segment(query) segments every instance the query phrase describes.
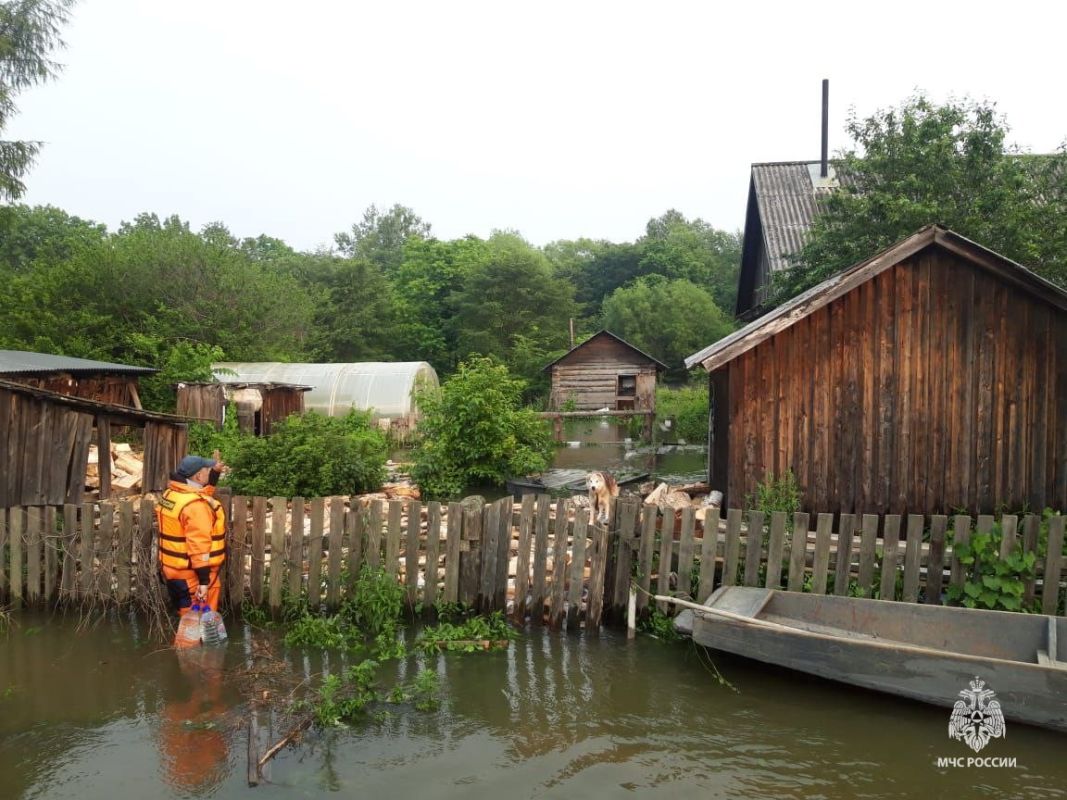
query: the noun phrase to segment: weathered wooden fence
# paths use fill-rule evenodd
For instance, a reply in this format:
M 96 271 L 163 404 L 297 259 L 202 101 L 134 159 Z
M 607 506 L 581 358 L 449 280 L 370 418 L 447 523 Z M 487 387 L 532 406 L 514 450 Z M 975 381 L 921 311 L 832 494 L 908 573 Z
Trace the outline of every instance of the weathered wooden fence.
M 740 584 L 941 604 L 948 585 L 964 585 L 965 571 L 950 547 L 1000 523 L 1003 556 L 1017 547 L 1039 555 L 1035 576 L 1025 586 L 1026 601 L 1038 600 L 1045 613 L 1055 614 L 1060 606 L 1065 516 L 1053 516 L 1043 530 L 1039 516 L 909 516 L 774 514 L 709 509 L 703 522 L 688 508 L 678 512 L 627 502 L 616 503 L 607 526 L 589 524 L 587 509 L 575 509 L 570 501 L 531 495 L 514 504 L 509 497 L 496 502 L 428 503 L 338 497 L 310 499 L 223 497 L 231 520 L 225 595 L 232 608 L 247 601 L 279 613 L 285 597 L 305 594 L 310 604 L 337 607 L 349 593 L 362 565 L 383 567 L 405 587 L 410 607 L 428 609 L 444 601 L 508 613 L 517 619 L 571 629 L 622 621 L 632 581 L 640 587 L 638 607 L 647 614 L 650 593 L 705 599 L 718 585 Z M 13 604 L 40 605 L 88 600 L 125 604 L 140 592 L 161 591 L 155 577 L 154 499 L 147 496 L 113 503 L 0 509 L 0 597 Z

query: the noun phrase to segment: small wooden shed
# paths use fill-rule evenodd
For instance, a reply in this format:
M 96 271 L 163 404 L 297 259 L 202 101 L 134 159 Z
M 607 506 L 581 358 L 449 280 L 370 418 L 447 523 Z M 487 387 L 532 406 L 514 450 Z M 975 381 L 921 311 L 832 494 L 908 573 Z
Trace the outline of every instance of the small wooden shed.
M 607 330 L 601 330 L 545 367 L 544 371 L 551 371 L 550 410 L 560 411 L 572 403 L 574 411 L 593 411 L 605 408 L 612 411 L 632 411 L 654 413 L 657 372 L 667 369 L 666 365 Z
M 701 364 L 709 373 L 712 405 L 708 481 L 726 494 L 726 502 L 738 507 L 763 479 L 792 471 L 799 482 L 806 511 L 859 513 L 911 513 L 990 512 L 998 508 L 1067 509 L 1067 293 L 1023 267 L 946 229 L 931 225 L 864 262 L 857 264 L 685 360 L 688 368 Z
M 143 491 L 165 489 L 170 474 L 187 451 L 187 423 L 181 418 L 75 397 L 0 378 L 0 507 L 75 504 L 82 502 L 91 444 L 96 444 L 99 453 L 111 453 L 111 427 L 119 426 L 143 429 L 144 453 L 142 483 Z M 110 457 L 99 459 L 99 497 L 106 500 L 111 494 Z
M 0 378 L 62 394 L 110 404 L 141 408 L 138 386 L 139 377 L 157 372 L 151 368 L 25 351 L 0 350 Z
M 177 388 L 177 414 L 192 419 L 212 423 L 219 428 L 223 426 L 227 412 L 236 414 L 239 428 L 243 431 L 257 435 L 269 435 L 275 425 L 290 415 L 305 412 L 304 395 L 311 387 L 293 384 L 236 382 L 232 383 L 205 382 L 201 383 L 178 383 Z

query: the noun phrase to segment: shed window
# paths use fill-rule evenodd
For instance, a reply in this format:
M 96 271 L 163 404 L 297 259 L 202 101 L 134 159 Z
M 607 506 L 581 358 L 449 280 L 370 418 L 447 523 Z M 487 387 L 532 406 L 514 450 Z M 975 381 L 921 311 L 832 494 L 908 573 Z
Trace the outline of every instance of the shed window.
M 632 397 L 636 395 L 637 375 L 618 375 L 617 396 L 624 397 Z

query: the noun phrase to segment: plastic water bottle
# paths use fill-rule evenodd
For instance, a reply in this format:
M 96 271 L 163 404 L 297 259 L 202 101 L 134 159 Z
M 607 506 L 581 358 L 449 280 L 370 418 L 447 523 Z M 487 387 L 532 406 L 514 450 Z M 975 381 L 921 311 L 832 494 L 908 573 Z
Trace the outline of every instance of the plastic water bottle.
M 202 631 L 200 604 L 194 603 L 189 610 L 181 617 L 175 639 L 175 647 L 182 648 L 197 646 L 201 643 Z
M 220 644 L 227 640 L 227 634 L 221 614 L 207 606 L 201 617 L 201 633 L 203 644 Z

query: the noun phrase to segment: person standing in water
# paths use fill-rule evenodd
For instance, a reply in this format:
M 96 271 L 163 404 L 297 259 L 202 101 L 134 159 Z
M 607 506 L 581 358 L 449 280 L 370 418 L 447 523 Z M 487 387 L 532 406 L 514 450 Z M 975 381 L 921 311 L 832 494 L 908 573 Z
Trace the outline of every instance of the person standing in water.
M 226 521 L 223 506 L 213 497 L 217 482 L 225 467 L 216 450 L 215 457 L 211 459 L 189 454 L 181 460 L 156 508 L 159 531 L 159 555 L 163 577 L 171 600 L 180 615 L 186 614 L 194 602 L 217 611 L 220 592 L 219 571 L 226 557 L 225 529 Z

